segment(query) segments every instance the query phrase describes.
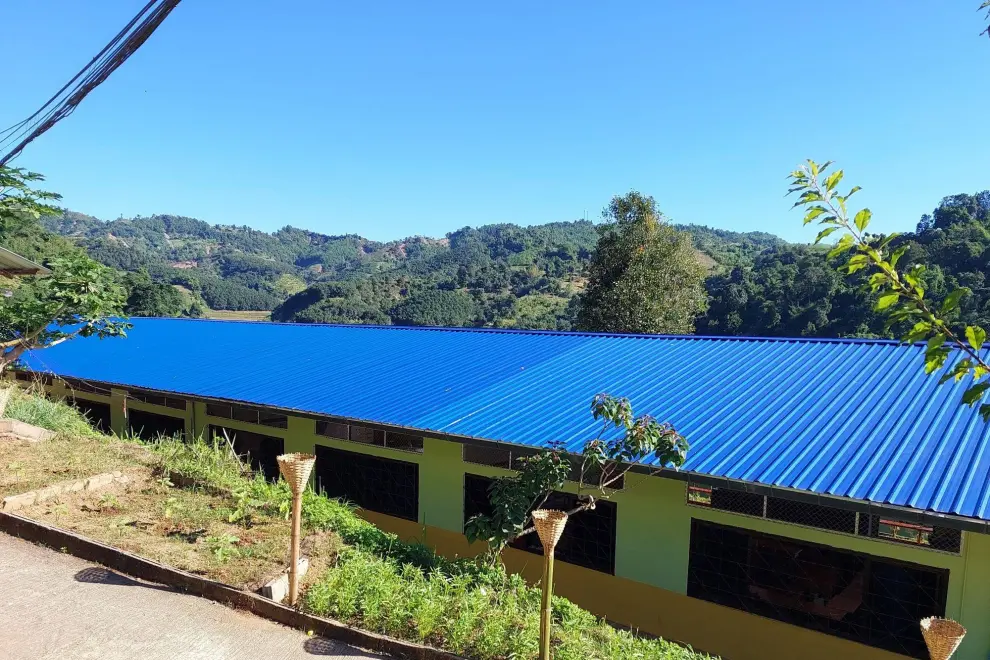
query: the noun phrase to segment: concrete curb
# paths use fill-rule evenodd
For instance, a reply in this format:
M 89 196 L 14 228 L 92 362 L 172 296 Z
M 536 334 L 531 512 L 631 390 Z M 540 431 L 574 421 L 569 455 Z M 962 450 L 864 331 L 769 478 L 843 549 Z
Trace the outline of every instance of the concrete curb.
M 35 443 L 49 440 L 55 437 L 55 432 L 32 425 L 16 420 L 4 419 L 0 419 L 0 440 L 19 441 L 26 441 L 30 443 Z
M 36 543 L 48 546 L 140 579 L 173 587 L 180 591 L 238 608 L 298 630 L 310 631 L 319 636 L 334 639 L 373 652 L 410 660 L 463 660 L 461 657 L 429 647 L 388 637 L 354 628 L 333 620 L 310 615 L 272 601 L 261 596 L 173 568 L 100 543 L 76 534 L 10 513 L 0 511 L 0 531 Z

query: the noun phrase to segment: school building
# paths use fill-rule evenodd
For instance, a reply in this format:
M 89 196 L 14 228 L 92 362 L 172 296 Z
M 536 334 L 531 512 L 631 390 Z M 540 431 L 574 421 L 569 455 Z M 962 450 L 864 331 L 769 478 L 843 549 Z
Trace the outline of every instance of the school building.
M 922 348 L 885 341 L 645 336 L 490 330 L 311 325 L 138 318 L 126 339 L 77 339 L 28 356 L 22 379 L 40 379 L 88 413 L 93 423 L 113 432 L 227 434 L 260 471 L 276 475 L 275 455 L 295 451 L 316 453 L 315 486 L 357 504 L 374 524 L 452 556 L 478 553 L 462 535 L 464 520 L 485 507 L 489 480 L 509 473 L 516 460 L 554 440 L 576 453 L 600 430 L 589 411 L 595 393 L 629 397 L 635 412 L 671 422 L 691 443 L 685 466 L 650 477 L 651 466 L 638 466 L 611 500 L 571 518 L 558 550 L 557 592 L 606 619 L 735 660 L 778 658 L 873 660 L 927 656 L 918 621 L 931 614 L 956 619 L 969 631 L 955 658 L 986 660 L 990 647 L 990 427 L 959 401 L 964 385 L 941 385 L 923 372 Z M 536 581 L 542 568 L 534 535 L 506 552 L 506 565 Z M 548 505 L 568 509 L 577 499 L 571 482 Z

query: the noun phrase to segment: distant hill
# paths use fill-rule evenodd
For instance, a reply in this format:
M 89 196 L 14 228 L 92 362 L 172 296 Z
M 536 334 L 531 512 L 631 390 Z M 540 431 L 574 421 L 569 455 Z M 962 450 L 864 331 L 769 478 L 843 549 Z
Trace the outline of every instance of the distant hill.
M 573 296 L 584 287 L 583 271 L 598 238 L 590 221 L 559 222 L 527 227 L 505 224 L 460 229 L 441 238 L 414 237 L 386 242 L 371 241 L 355 234 L 331 236 L 288 226 L 271 234 L 242 226 L 214 225 L 193 218 L 159 215 L 103 221 L 81 213 L 67 212 L 61 217 L 45 219 L 46 228 L 81 244 L 95 260 L 125 271 L 146 270 L 154 280 L 175 285 L 185 295 L 196 297 L 215 310 L 273 310 L 274 320 L 312 322 L 408 323 L 434 325 L 478 325 L 525 328 L 569 328 L 574 313 Z M 763 249 L 784 243 L 770 234 L 730 232 L 691 225 L 680 226 L 694 237 L 702 261 L 715 273 L 753 260 Z

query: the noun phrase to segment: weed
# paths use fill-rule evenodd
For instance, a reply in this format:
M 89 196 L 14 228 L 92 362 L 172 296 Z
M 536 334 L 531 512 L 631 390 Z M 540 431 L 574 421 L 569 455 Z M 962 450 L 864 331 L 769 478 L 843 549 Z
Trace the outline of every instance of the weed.
M 240 555 L 236 544 L 240 541 L 239 537 L 231 535 L 222 535 L 218 536 L 208 536 L 205 540 L 207 546 L 218 562 L 224 563 L 232 558 Z

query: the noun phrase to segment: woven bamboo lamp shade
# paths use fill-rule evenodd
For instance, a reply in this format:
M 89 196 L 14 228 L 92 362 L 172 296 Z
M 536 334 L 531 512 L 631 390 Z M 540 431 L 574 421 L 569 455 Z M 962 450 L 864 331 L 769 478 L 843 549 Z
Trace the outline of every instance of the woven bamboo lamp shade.
M 544 573 L 543 577 L 540 625 L 540 645 L 539 660 L 551 660 L 551 601 L 553 585 L 554 552 L 564 530 L 568 519 L 567 513 L 558 510 L 546 509 L 539 509 L 532 512 L 533 524 L 544 548 Z
M 564 530 L 568 517 L 566 513 L 558 510 L 544 509 L 540 509 L 532 512 L 534 525 L 545 550 L 552 551 L 556 546 Z
M 920 622 L 921 630 L 932 660 L 948 660 L 956 650 L 960 644 L 967 631 L 963 626 L 952 620 L 935 617 L 927 617 Z
M 289 579 L 289 601 L 291 605 L 295 605 L 298 594 L 298 568 L 300 545 L 302 497 L 315 464 L 316 457 L 310 454 L 298 453 L 291 453 L 277 456 L 277 460 L 281 474 L 289 485 L 292 492 L 292 510 Z
M 277 460 L 281 474 L 289 485 L 294 494 L 302 493 L 305 489 L 315 464 L 316 457 L 312 454 L 296 453 L 278 455 Z

